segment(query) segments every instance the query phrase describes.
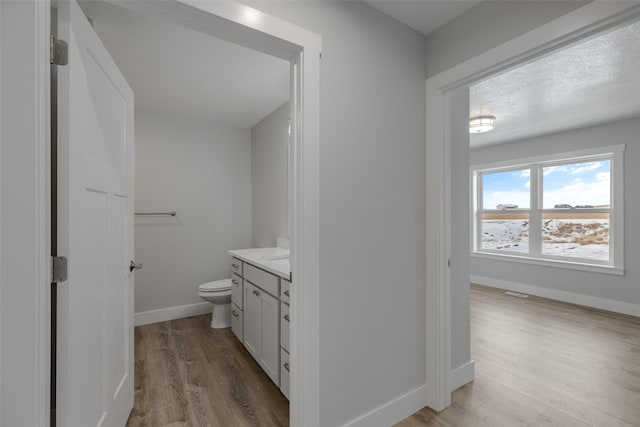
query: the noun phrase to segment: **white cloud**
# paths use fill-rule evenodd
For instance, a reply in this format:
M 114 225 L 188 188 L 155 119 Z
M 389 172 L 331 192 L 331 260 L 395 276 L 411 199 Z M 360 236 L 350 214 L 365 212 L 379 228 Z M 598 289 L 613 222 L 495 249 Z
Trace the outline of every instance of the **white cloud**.
M 610 180 L 609 173 L 603 173 L 598 174 L 598 180 L 593 182 L 586 182 L 579 178 L 577 178 L 569 184 L 561 188 L 545 191 L 543 195 L 544 205 L 545 208 L 551 208 L 557 204 L 584 205 L 608 205 L 610 202 Z
M 602 166 L 602 162 L 590 162 L 592 163 L 587 163 L 580 165 L 582 166 L 574 167 L 570 167 L 569 172 L 572 174 L 578 174 L 591 171 L 597 169 L 598 169 Z
M 524 177 L 529 177 L 530 175 L 530 169 L 525 169 L 521 171 L 521 175 L 519 176 Z
M 545 167 L 543 170 L 543 175 L 545 176 L 550 174 L 554 172 L 563 172 L 573 174 L 579 174 L 595 170 L 601 168 L 603 165 L 603 163 L 599 161 L 596 162 L 582 163 L 570 165 L 565 165 Z

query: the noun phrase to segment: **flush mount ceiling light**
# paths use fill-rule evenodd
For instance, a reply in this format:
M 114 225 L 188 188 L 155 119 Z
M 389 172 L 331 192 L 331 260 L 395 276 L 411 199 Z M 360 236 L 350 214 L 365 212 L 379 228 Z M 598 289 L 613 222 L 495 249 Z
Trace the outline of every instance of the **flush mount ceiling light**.
M 494 123 L 497 117 L 493 116 L 479 116 L 473 117 L 469 120 L 469 133 L 481 133 L 491 131 L 494 127 Z

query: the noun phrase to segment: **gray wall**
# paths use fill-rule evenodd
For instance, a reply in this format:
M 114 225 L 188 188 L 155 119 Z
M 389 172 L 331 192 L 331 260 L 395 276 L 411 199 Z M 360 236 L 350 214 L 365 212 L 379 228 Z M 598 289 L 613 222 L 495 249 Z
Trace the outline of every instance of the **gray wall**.
M 288 180 L 289 102 L 287 102 L 251 128 L 252 180 L 252 199 L 253 247 L 269 247 L 276 246 L 276 241 L 278 237 L 288 238 Z
M 425 37 L 361 2 L 257 2 L 250 5 L 317 33 L 323 37 L 323 53 L 320 65 L 320 299 L 320 425 L 327 427 L 341 425 L 420 386 L 425 384 L 425 142 Z
M 553 20 L 590 2 L 588 1 L 533 1 L 529 0 L 519 1 L 498 1 L 491 0 L 484 1 L 449 23 L 429 35 L 427 39 L 427 74 L 429 78 L 454 66 Z
M 250 130 L 158 113 L 136 112 L 135 125 L 136 149 L 135 203 L 137 211 L 178 211 L 175 218 L 135 218 L 135 260 L 144 264 L 144 268 L 136 273 L 135 294 L 135 311 L 139 312 L 201 302 L 197 294 L 199 284 L 229 277 L 230 258 L 226 251 L 230 249 L 251 247 L 251 155 Z
M 636 304 L 640 304 L 640 267 L 634 260 L 640 250 L 640 229 L 635 220 L 640 210 L 640 193 L 637 189 L 637 184 L 640 180 L 640 143 L 637 138 L 640 133 L 640 119 L 636 118 L 615 123 L 561 133 L 473 150 L 471 152 L 471 165 L 537 155 L 542 155 L 616 144 L 626 144 L 624 177 L 625 185 L 624 199 L 625 207 L 624 241 L 625 261 L 625 276 L 620 276 L 502 261 L 487 260 L 471 257 L 471 274 L 536 286 Z

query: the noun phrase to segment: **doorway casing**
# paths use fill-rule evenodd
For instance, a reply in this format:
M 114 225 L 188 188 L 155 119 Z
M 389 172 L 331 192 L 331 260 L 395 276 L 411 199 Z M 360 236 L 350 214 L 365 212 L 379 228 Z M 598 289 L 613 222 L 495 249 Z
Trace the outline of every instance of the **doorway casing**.
M 241 4 L 233 2 L 204 2 L 189 0 L 176 0 L 161 2 L 132 1 L 122 2 L 107 0 L 128 8 L 289 61 L 293 65 L 291 103 L 293 149 L 292 158 L 293 203 L 290 209 L 292 218 L 291 263 L 293 281 L 305 284 L 292 290 L 291 303 L 296 320 L 291 329 L 292 367 L 291 378 L 291 411 L 290 418 L 292 426 L 319 426 L 319 170 L 319 74 L 321 47 L 321 36 Z M 32 257 L 38 269 L 37 299 L 14 301 L 16 305 L 30 306 L 36 304 L 39 312 L 44 313 L 37 324 L 37 336 L 32 338 L 38 342 L 35 356 L 40 362 L 36 371 L 30 366 L 13 366 L 13 370 L 32 373 L 32 379 L 38 383 L 39 394 L 35 400 L 24 397 L 24 401 L 32 401 L 32 412 L 37 413 L 37 427 L 48 427 L 50 420 L 48 400 L 50 371 L 48 367 L 50 326 L 48 322 L 50 263 L 49 243 L 50 199 L 50 98 L 51 90 L 50 79 L 49 46 L 51 0 L 42 0 L 34 5 L 36 19 L 23 24 L 32 29 L 38 42 L 36 54 L 37 100 L 32 118 L 33 127 L 38 131 L 37 148 L 40 157 L 33 172 L 41 182 L 34 195 L 37 200 L 37 215 L 42 226 L 36 230 L 41 241 Z M 24 227 L 32 226 L 28 216 L 24 216 Z M 25 165 L 27 172 L 33 165 Z M 17 229 L 23 224 L 13 224 Z M 5 408 L 4 400 L 0 407 Z
M 289 185 L 292 189 L 292 201 L 289 214 L 291 220 L 291 259 L 292 281 L 301 285 L 292 287 L 291 303 L 292 315 L 296 320 L 291 326 L 291 390 L 290 421 L 292 426 L 317 426 L 319 422 L 319 206 L 319 74 L 321 47 L 321 37 L 316 34 L 244 5 L 233 2 L 206 2 L 190 0 L 178 0 L 162 2 L 106 0 L 117 5 L 196 31 L 286 60 L 291 63 L 291 79 L 290 106 L 292 149 L 290 154 L 291 170 Z
M 293 281 L 305 285 L 292 287 L 291 304 L 295 321 L 291 326 L 291 406 L 290 420 L 292 426 L 317 426 L 319 418 L 319 315 L 318 262 L 319 232 L 319 170 L 318 166 L 319 150 L 319 72 L 321 48 L 321 39 L 318 35 L 238 3 L 181 0 L 166 2 L 153 2 L 137 1 L 113 3 L 154 17 L 289 61 L 291 65 L 291 93 L 292 171 L 289 185 L 293 187 L 291 213 L 291 268 Z
M 452 383 L 451 373 L 452 323 L 457 321 L 452 309 L 450 264 L 452 255 L 451 230 L 454 225 L 450 220 L 451 190 L 450 174 L 452 138 L 452 126 L 468 126 L 467 122 L 453 122 L 451 92 L 540 57 L 560 48 L 594 36 L 605 30 L 620 26 L 640 16 L 640 7 L 637 3 L 595 1 L 434 76 L 426 80 L 426 196 L 427 206 L 426 231 L 427 311 L 426 338 L 427 406 L 439 411 L 450 405 L 452 388 L 473 380 L 473 364 L 463 382 L 459 377 Z

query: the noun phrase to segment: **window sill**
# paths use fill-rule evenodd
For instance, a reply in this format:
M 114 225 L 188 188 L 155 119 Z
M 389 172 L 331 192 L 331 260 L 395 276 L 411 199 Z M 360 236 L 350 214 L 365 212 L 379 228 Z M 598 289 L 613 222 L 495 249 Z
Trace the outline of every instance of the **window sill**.
M 624 275 L 624 268 L 614 266 L 590 264 L 573 261 L 569 261 L 548 259 L 528 257 L 509 254 L 497 254 L 481 252 L 471 252 L 471 258 L 487 259 L 496 261 L 515 262 L 527 264 L 536 265 L 547 267 L 568 269 L 616 275 Z

